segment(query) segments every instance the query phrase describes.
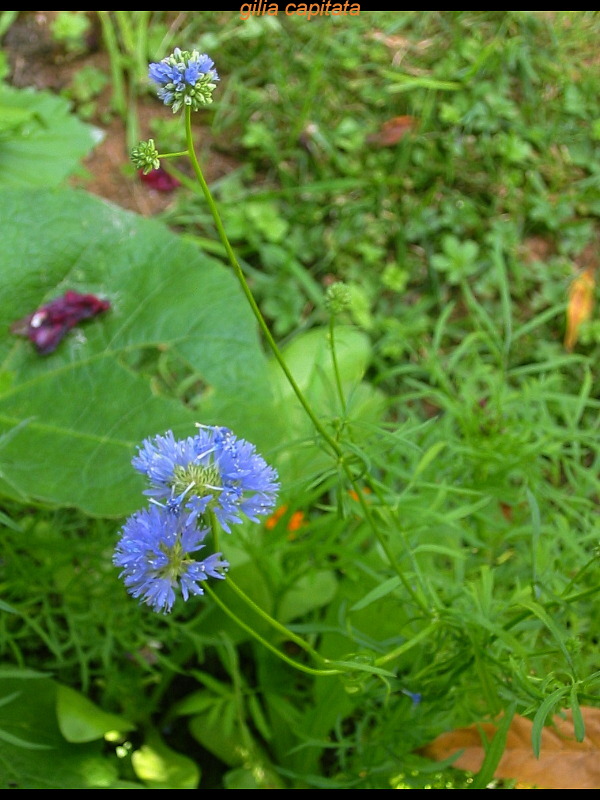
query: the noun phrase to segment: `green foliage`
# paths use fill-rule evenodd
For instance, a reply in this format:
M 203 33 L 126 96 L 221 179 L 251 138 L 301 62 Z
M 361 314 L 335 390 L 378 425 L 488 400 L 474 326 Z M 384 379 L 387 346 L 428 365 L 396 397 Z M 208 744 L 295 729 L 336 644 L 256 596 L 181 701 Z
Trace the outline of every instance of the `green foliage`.
M 2 228 L 2 249 L 13 254 L 3 273 L 2 389 L 0 393 L 3 491 L 14 497 L 35 499 L 57 504 L 76 506 L 93 514 L 118 515 L 135 510 L 139 486 L 129 462 L 142 438 L 165 430 L 188 431 L 196 421 L 227 423 L 253 440 L 266 444 L 266 426 L 255 410 L 268 408 L 267 368 L 250 315 L 231 278 L 220 265 L 186 245 L 156 223 L 147 222 L 80 192 L 37 193 L 33 203 L 30 192 L 4 192 L 1 212 L 12 224 Z M 40 357 L 29 342 L 10 333 L 11 324 L 67 289 L 92 291 L 111 300 L 111 311 L 71 335 L 50 358 Z M 196 391 L 187 408 L 162 392 L 155 374 L 156 359 L 167 354 L 180 371 L 180 380 L 195 374 Z M 245 403 L 236 401 L 243 391 Z
M 48 92 L 40 92 L 28 89 L 18 90 L 0 83 L 0 184 L 4 190 L 9 187 L 28 187 L 32 189 L 58 186 L 79 167 L 79 163 L 99 141 L 102 135 L 99 129 L 86 125 L 69 112 L 69 104 L 66 100 Z
M 65 712 L 55 711 L 56 697 L 62 688 L 43 674 L 30 671 L 5 668 L 0 671 L 0 691 L 2 698 L 0 725 L 0 737 L 2 741 L 2 755 L 0 761 L 0 785 L 5 789 L 50 789 L 59 786 L 64 789 L 99 788 L 142 788 L 141 784 L 135 786 L 119 780 L 115 757 L 107 757 L 103 752 L 102 730 L 96 736 L 75 743 L 63 737 L 59 728 L 59 716 Z
M 70 86 L 63 90 L 63 95 L 72 101 L 75 105 L 78 117 L 82 119 L 91 119 L 96 112 L 96 100 L 109 81 L 108 77 L 104 71 L 96 67 L 87 65 L 83 67 L 74 74 Z
M 462 242 L 450 233 L 442 237 L 442 253 L 433 255 L 431 259 L 432 266 L 439 271 L 445 273 L 448 284 L 459 284 L 477 271 L 477 258 L 479 251 L 479 247 L 477 243 L 471 240 Z
M 51 31 L 53 36 L 57 42 L 64 46 L 67 53 L 71 55 L 80 54 L 86 50 L 86 37 L 90 32 L 91 26 L 91 22 L 84 12 L 62 11 L 56 14 L 51 23 Z

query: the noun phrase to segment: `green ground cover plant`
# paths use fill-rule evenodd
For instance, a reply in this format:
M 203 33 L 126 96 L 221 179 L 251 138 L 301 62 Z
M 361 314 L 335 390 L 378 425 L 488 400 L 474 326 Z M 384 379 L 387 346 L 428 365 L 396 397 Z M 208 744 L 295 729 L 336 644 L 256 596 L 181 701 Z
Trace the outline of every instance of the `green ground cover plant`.
M 230 12 L 57 12 L 49 29 L 67 59 L 82 59 L 71 85 L 61 95 L 13 86 L 8 58 L 0 87 L 0 527 L 0 784 L 5 788 L 514 788 L 492 777 L 504 751 L 500 735 L 475 775 L 429 759 L 420 751 L 442 733 L 471 724 L 525 717 L 533 721 L 531 757 L 539 753 L 543 727 L 568 710 L 577 741 L 585 739 L 585 708 L 598 708 L 599 390 L 597 371 L 600 335 L 593 311 L 600 207 L 598 12 L 365 12 L 353 17 L 249 17 Z M 94 86 L 110 89 L 110 115 L 125 127 L 131 182 L 160 168 L 180 183 L 165 211 L 148 219 L 68 184 L 99 137 L 94 102 L 76 79 L 95 27 L 107 69 L 93 68 Z M 204 177 L 213 152 L 227 153 L 236 165 L 213 182 Z M 584 275 L 588 306 L 579 313 L 572 298 Z M 0 47 L 20 17 L 2 12 Z M 146 131 L 139 110 L 151 102 L 158 112 Z

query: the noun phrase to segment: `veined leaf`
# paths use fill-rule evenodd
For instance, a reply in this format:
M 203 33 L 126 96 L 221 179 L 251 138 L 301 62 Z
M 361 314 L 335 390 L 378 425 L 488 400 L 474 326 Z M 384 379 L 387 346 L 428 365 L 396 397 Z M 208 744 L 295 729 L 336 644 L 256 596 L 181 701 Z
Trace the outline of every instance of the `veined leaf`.
M 88 513 L 107 516 L 127 514 L 140 506 L 142 482 L 129 463 L 137 445 L 148 436 L 171 429 L 180 436 L 194 433 L 194 422 L 227 425 L 265 451 L 267 441 L 274 441 L 277 424 L 269 413 L 269 387 L 266 358 L 260 348 L 254 320 L 233 276 L 221 265 L 152 220 L 143 219 L 82 192 L 63 190 L 30 192 L 16 189 L 4 191 L 0 201 L 2 258 L 0 268 L 0 434 L 13 432 L 3 439 L 0 454 L 0 493 L 17 498 L 26 497 L 53 504 L 79 507 Z M 69 288 L 93 293 L 110 301 L 111 310 L 71 331 L 53 354 L 40 356 L 29 341 L 10 334 L 10 325 Z M 193 411 L 177 399 L 157 392 L 151 377 L 136 365 L 145 353 L 171 353 L 198 379 L 198 407 Z
M 6 85 L 0 85 L 0 187 L 56 187 L 78 167 L 79 163 L 103 137 L 101 130 L 85 124 L 72 114 L 67 100 L 49 92 L 35 91 L 31 89 L 18 90 Z

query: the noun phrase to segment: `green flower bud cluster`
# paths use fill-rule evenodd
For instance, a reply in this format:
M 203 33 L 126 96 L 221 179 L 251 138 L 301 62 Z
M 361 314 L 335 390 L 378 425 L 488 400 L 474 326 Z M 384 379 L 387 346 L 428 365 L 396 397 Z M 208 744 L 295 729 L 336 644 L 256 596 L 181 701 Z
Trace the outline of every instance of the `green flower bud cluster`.
M 141 141 L 136 147 L 132 148 L 130 158 L 137 169 L 142 169 L 144 176 L 153 170 L 159 169 L 160 165 L 159 154 L 157 150 L 153 138 L 146 141 Z
M 336 282 L 328 287 L 325 297 L 325 306 L 328 312 L 335 315 L 340 313 L 349 308 L 351 304 L 351 295 L 349 287 L 344 282 Z

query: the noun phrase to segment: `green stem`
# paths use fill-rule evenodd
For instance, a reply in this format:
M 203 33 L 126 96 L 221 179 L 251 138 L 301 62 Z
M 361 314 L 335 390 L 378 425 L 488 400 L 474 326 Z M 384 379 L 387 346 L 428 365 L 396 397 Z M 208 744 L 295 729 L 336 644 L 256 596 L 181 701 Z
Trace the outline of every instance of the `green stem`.
M 327 659 L 323 658 L 316 650 L 301 637 L 296 634 L 280 623 L 261 608 L 228 576 L 227 580 L 228 584 L 237 595 L 259 616 L 288 640 L 292 641 L 304 650 L 317 661 L 325 665 L 328 663 Z
M 348 469 L 344 469 L 353 487 L 355 494 L 362 509 L 367 523 L 375 535 L 387 557 L 390 564 L 400 579 L 405 589 L 415 603 L 425 614 L 429 613 L 428 607 L 417 594 L 406 578 L 402 569 L 398 563 L 394 554 L 388 544 L 385 538 L 380 532 L 373 516 L 371 508 L 365 499 L 364 494 L 358 486 L 350 474 Z
M 191 106 L 186 106 L 185 113 L 186 142 L 189 157 L 194 171 L 212 215 L 220 239 L 226 252 L 228 259 L 261 330 L 268 344 L 297 398 L 318 432 L 337 458 L 350 484 L 354 490 L 365 515 L 366 521 L 410 596 L 422 611 L 427 612 L 427 608 L 408 582 L 385 538 L 380 531 L 346 460 L 341 446 L 326 429 L 315 414 L 299 387 L 271 333 L 250 289 L 230 243 L 222 222 L 219 211 L 206 181 L 195 151 L 191 119 Z
M 185 150 L 180 152 L 166 153 L 167 154 L 160 153 L 158 156 L 159 160 L 165 159 L 185 156 L 189 156 L 189 151 Z
M 219 608 L 262 645 L 272 652 L 279 658 L 292 667 L 299 670 L 315 676 L 329 676 L 343 674 L 342 670 L 332 669 L 315 669 L 294 660 L 290 658 L 256 632 L 253 628 L 241 620 L 218 596 L 210 586 L 205 585 L 205 590 Z M 229 577 L 226 581 L 231 585 Z
M 562 592 L 561 597 L 565 598 L 565 602 L 570 602 L 571 598 L 567 597 L 568 593 L 576 584 L 580 579 L 584 572 L 598 561 L 598 556 L 593 556 L 572 578 L 569 583 Z M 590 590 L 584 590 L 583 597 L 590 593 Z M 572 595 L 576 600 L 579 596 L 577 595 Z M 595 587 L 592 591 L 592 593 L 598 590 Z
M 423 629 L 412 638 L 394 650 L 387 654 L 376 659 L 374 663 L 378 666 L 385 664 L 398 658 L 417 644 L 422 640 L 428 638 L 430 634 L 434 632 L 438 626 L 437 621 L 431 625 Z
M 130 58 L 135 49 L 135 38 L 130 18 L 128 12 L 116 11 L 114 15 L 116 21 L 116 25 L 120 34 L 125 52 Z M 146 14 L 149 12 L 137 12 Z
M 346 402 L 343 390 L 337 357 L 335 342 L 335 315 L 331 313 L 329 320 L 329 344 L 331 352 L 332 361 L 336 386 L 340 402 L 342 414 L 345 416 L 346 412 Z
M 139 82 L 144 79 L 147 74 L 148 38 L 148 34 L 150 27 L 150 23 L 151 11 L 145 11 L 136 13 L 135 20 L 137 24 L 134 33 L 135 44 L 132 54 L 134 58 L 135 68 L 136 87 L 139 86 Z
M 127 112 L 125 121 L 126 125 L 126 140 L 129 153 L 140 139 L 139 124 L 137 109 L 137 91 L 132 80 L 130 80 L 128 89 L 129 99 L 127 105 Z
M 109 54 L 110 69 L 111 73 L 112 97 L 112 106 L 125 122 L 127 115 L 127 94 L 125 84 L 125 80 L 122 68 L 122 57 L 119 47 L 115 30 L 111 18 L 111 12 L 106 11 L 97 12 L 100 20 L 105 45 Z
M 316 661 L 327 666 L 329 662 L 325 659 L 310 645 L 301 637 L 296 634 L 272 617 L 259 606 L 228 576 L 227 583 L 236 594 L 259 616 L 279 633 L 283 635 L 286 639 L 292 641 L 304 650 Z M 219 525 L 213 512 L 210 512 L 210 516 L 213 539 L 213 548 L 215 552 L 220 552 L 219 541 Z
M 186 128 L 186 137 L 190 160 L 214 220 L 217 231 L 231 265 L 262 332 L 267 342 L 303 408 L 313 423 L 316 429 L 338 457 L 343 458 L 343 453 L 339 445 L 324 427 L 306 400 L 289 369 L 266 323 L 250 289 L 226 233 L 216 204 L 204 176 L 195 152 L 191 121 L 191 107 L 187 105 L 185 114 Z

